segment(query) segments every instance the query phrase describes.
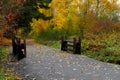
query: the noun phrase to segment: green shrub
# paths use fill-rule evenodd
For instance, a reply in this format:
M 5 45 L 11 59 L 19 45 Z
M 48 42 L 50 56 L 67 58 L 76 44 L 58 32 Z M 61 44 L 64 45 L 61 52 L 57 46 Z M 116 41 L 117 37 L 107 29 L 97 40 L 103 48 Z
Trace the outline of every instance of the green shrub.
M 5 48 L 0 46 L 0 62 L 4 61 L 6 58 L 6 54 L 7 52 Z
M 64 31 L 58 30 L 54 30 L 48 29 L 50 30 L 42 31 L 38 34 L 33 34 L 34 38 L 36 42 L 40 42 L 42 40 L 60 40 L 62 36 L 64 33 Z
M 15 35 L 11 29 L 7 30 L 6 30 L 3 35 L 5 37 L 9 39 L 13 38 L 14 36 L 15 38 Z
M 84 36 L 84 39 L 82 41 L 82 51 L 83 55 L 85 55 L 92 58 L 105 62 L 113 63 L 118 64 L 120 64 L 120 60 L 119 58 L 120 54 L 119 50 L 120 52 L 120 37 L 117 35 L 120 33 L 114 33 L 110 34 L 106 34 L 94 35 L 91 36 L 91 34 L 88 38 L 88 36 Z M 97 37 L 98 36 L 100 37 Z

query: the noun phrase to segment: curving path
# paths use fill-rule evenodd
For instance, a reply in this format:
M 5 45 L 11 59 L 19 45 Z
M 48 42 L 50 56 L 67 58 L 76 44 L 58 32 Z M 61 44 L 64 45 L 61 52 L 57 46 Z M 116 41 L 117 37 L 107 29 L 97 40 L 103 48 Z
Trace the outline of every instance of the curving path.
M 54 49 L 44 46 L 36 45 L 32 44 L 27 46 L 27 58 L 25 58 L 21 60 L 18 62 L 13 62 L 8 64 L 7 67 L 10 68 L 14 67 L 15 69 L 15 74 L 19 75 L 21 77 L 25 78 L 25 80 L 120 80 L 120 66 L 118 65 L 111 64 L 105 63 L 80 55 L 68 54 L 70 53 L 63 52 L 59 50 Z

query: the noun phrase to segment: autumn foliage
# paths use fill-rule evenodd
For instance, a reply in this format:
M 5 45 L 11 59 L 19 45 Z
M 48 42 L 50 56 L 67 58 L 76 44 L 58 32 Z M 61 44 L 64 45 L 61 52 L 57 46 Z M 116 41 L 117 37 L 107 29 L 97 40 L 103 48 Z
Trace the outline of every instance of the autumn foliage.
M 1 28 L 1 36 L 3 36 L 3 33 L 7 31 L 8 32 L 12 32 L 14 33 L 10 35 L 13 35 L 20 31 L 21 33 L 26 30 L 29 29 L 30 35 L 38 35 L 42 33 L 40 32 L 46 32 L 46 33 L 51 31 L 51 33 L 55 33 L 57 30 L 60 34 L 59 35 L 82 35 L 86 33 L 87 32 L 93 33 L 97 33 L 115 31 L 119 31 L 119 12 L 120 6 L 119 8 L 118 0 L 73 0 L 55 0 L 41 1 L 37 0 L 33 1 L 25 0 L 27 1 L 21 0 L 10 0 L 9 2 L 5 0 L 2 0 L 0 3 L 1 15 L 1 24 L 2 24 L 0 28 Z M 25 28 L 22 29 L 22 26 L 23 27 Z M 29 7 L 27 6 L 32 5 Z M 21 28 L 20 30 L 17 29 Z M 32 2 L 33 4 L 30 3 Z
M 109 32 L 114 31 L 118 31 L 119 29 L 119 12 L 120 6 L 119 8 L 118 1 L 116 0 L 73 0 L 75 1 L 71 0 L 52 0 L 52 2 L 48 5 L 50 8 L 51 9 L 46 9 L 39 7 L 38 6 L 38 11 L 43 14 L 47 16 L 53 15 L 52 19 L 48 20 L 44 20 L 40 18 L 41 19 L 32 19 L 32 22 L 30 22 L 32 30 L 31 29 L 31 33 L 37 33 L 37 34 L 42 31 L 46 31 L 51 29 L 53 32 L 57 30 L 58 31 L 62 31 L 60 32 L 64 34 L 60 34 L 61 36 L 64 35 L 78 35 L 82 34 L 82 35 L 86 33 L 87 32 L 94 33 Z

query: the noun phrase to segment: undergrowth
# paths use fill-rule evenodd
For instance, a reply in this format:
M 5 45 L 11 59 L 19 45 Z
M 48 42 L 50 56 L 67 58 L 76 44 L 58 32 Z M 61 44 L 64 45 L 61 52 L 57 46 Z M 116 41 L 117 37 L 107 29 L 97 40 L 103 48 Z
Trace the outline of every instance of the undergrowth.
M 83 55 L 85 55 L 95 59 L 98 60 L 105 62 L 113 63 L 118 64 L 120 64 L 120 57 L 119 59 L 120 53 L 120 40 L 119 33 L 112 33 L 111 34 L 107 34 L 93 35 L 88 34 L 90 35 L 90 36 L 86 38 L 85 37 L 82 41 L 82 51 Z
M 14 69 L 10 70 L 8 70 L 4 68 L 5 62 L 7 62 L 7 57 L 8 53 L 7 55 L 8 52 L 6 48 L 2 46 L 0 46 L 0 80 L 24 80 L 14 75 Z

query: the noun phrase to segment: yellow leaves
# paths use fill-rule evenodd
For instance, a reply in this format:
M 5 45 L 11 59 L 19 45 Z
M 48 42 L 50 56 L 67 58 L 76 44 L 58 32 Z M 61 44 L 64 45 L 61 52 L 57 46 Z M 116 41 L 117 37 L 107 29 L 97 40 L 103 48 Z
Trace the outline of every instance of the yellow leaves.
M 18 36 L 22 35 L 23 31 L 24 32 L 23 28 L 19 28 L 21 29 L 18 29 L 18 35 L 17 33 Z
M 50 16 L 51 14 L 51 10 L 40 8 L 38 8 L 38 11 L 46 16 Z
M 46 16 L 51 16 L 51 9 L 47 9 L 41 8 L 39 7 L 40 3 L 37 3 L 37 5 L 38 11 Z M 52 4 L 48 5 L 50 8 L 51 5 Z M 44 5 L 47 5 L 45 2 Z
M 100 0 L 99 6 L 100 4 L 99 9 L 100 13 L 104 14 L 105 15 L 109 15 L 107 16 L 112 15 L 114 14 L 111 14 L 115 12 L 113 11 L 119 10 L 119 5 L 117 4 L 117 0 L 102 0 L 101 2 Z
M 61 57 L 67 57 L 68 54 L 65 52 L 63 52 L 59 54 Z M 69 62 L 65 61 L 67 62 L 65 63 L 71 63 Z
M 40 8 L 37 10 L 41 13 L 43 13 L 43 10 L 45 9 Z
M 53 12 L 54 18 L 53 16 L 52 22 L 54 22 L 54 25 L 57 25 L 53 28 L 56 29 L 65 29 L 63 30 L 67 29 L 65 30 L 70 29 L 71 26 L 74 27 L 71 25 L 69 25 L 69 15 L 73 18 L 71 18 L 73 21 L 73 23 L 77 21 L 78 19 L 75 17 L 78 17 L 77 12 L 78 12 L 78 8 L 75 6 L 77 5 L 76 2 L 78 3 L 80 1 L 76 0 L 75 1 L 69 0 L 59 0 L 61 1 L 57 0 L 53 0 L 51 4 L 52 10 L 53 8 Z M 73 1 L 73 5 L 72 3 Z M 77 20 L 75 20 L 76 18 Z
M 108 9 L 111 13 L 114 9 L 115 11 L 118 7 L 116 4 L 118 3 L 115 1 L 107 1 L 104 3 L 107 10 Z
M 63 28 L 66 21 L 65 16 L 63 14 L 59 13 L 52 19 L 52 23 L 53 21 L 56 26 L 55 25 L 54 29 L 62 29 Z
M 6 70 L 5 73 L 5 79 L 3 80 L 23 80 L 23 79 L 19 77 L 14 75 L 13 72 L 14 74 L 14 68 L 10 69 L 12 70 Z
M 38 33 L 42 30 L 47 30 L 47 29 L 49 26 L 49 21 L 46 21 L 41 19 L 37 20 L 33 18 L 31 23 L 30 24 L 33 31 L 33 32 Z

